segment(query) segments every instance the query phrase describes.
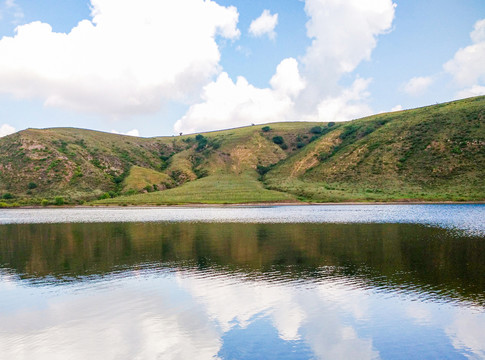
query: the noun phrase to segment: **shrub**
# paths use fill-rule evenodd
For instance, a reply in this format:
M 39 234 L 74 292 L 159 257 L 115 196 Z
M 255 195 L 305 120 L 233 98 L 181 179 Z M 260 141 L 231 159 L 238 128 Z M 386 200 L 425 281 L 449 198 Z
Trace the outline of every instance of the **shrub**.
M 262 129 L 263 132 L 268 132 L 272 129 L 268 126 L 264 126 Z
M 49 201 L 46 199 L 42 199 L 41 202 L 41 206 L 45 206 L 44 207 L 48 205 L 49 205 Z
M 288 148 L 287 144 L 284 143 L 280 145 L 280 148 L 284 150 L 288 149 Z
M 276 144 L 280 145 L 284 143 L 284 139 L 280 136 L 276 136 L 272 138 L 272 141 Z
M 335 124 L 335 122 L 330 122 L 326 125 L 329 127 L 333 127 Z
M 6 200 L 12 199 L 14 198 L 13 194 L 6 192 L 8 193 L 3 194 L 2 198 Z
M 260 180 L 262 180 L 262 177 L 268 172 L 275 166 L 275 164 L 271 164 L 267 166 L 265 166 L 258 164 L 256 170 L 260 176 Z
M 64 205 L 65 202 L 63 197 L 59 196 L 58 196 L 56 197 L 55 197 L 54 201 L 55 205 L 59 206 Z
M 37 184 L 33 182 L 30 182 L 28 185 L 28 189 L 33 189 L 37 188 Z
M 298 142 L 297 145 L 298 150 L 299 149 L 304 147 L 305 145 L 305 143 L 303 142 Z
M 196 148 L 196 152 L 197 151 L 199 152 L 205 148 L 208 142 L 207 138 L 203 137 L 201 138 L 203 139 L 198 140 L 198 144 Z
M 316 127 L 312 127 L 310 130 L 311 133 L 316 134 L 321 134 L 322 132 L 322 128 L 319 126 L 314 126 Z

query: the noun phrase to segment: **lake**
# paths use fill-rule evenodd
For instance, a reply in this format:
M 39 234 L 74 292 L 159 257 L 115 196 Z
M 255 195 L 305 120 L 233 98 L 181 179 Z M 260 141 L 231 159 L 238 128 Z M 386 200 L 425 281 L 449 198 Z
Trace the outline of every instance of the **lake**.
M 485 359 L 485 205 L 315 205 L 317 206 L 112 208 L 39 209 L 0 209 L 0 359 L 381 359 Z

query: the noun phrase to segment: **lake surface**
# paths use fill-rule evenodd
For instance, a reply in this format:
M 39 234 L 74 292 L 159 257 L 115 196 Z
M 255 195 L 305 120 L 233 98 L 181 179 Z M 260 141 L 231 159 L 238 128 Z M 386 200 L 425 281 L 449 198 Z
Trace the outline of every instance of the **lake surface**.
M 182 208 L 28 209 L 0 210 L 0 359 L 370 359 L 485 359 L 485 205 L 332 205 L 320 206 Z

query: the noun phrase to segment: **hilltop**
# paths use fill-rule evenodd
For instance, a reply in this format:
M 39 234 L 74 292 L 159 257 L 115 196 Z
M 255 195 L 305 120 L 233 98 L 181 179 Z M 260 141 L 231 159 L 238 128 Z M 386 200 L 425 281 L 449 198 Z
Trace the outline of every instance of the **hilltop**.
M 407 201 L 411 200 L 450 201 L 485 200 L 485 96 L 409 110 L 377 115 L 342 123 L 310 123 L 306 122 L 276 123 L 198 134 L 167 137 L 141 138 L 73 128 L 28 129 L 0 139 L 0 191 L 5 203 L 33 204 L 64 203 L 76 204 L 96 200 L 95 204 L 156 204 L 205 203 L 369 201 Z

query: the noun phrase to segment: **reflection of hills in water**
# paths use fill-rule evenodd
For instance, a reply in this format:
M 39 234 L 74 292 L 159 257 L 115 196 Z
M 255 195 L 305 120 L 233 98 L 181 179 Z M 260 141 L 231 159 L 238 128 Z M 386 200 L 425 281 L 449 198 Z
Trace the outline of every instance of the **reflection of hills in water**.
M 122 270 L 150 268 L 161 269 L 185 269 L 212 276 L 221 274 L 236 273 L 252 279 L 271 281 L 340 281 L 354 286 L 416 293 L 423 297 L 473 302 L 481 306 L 485 305 L 485 260 L 485 238 L 459 237 L 443 229 L 407 224 L 233 224 L 171 223 L 119 223 L 115 224 L 70 224 L 6 225 L 0 226 L 0 266 L 24 279 L 35 279 L 51 277 L 60 281 L 77 279 L 81 280 Z

